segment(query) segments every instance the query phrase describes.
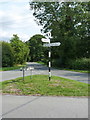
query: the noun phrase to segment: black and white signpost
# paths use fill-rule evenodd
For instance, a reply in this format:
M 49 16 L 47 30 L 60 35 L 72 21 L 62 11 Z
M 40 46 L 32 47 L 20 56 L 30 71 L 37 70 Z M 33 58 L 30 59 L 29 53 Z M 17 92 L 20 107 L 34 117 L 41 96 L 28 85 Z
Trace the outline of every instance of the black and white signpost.
M 51 78 L 51 47 L 49 47 L 49 82 Z
M 51 47 L 56 46 L 60 46 L 61 43 L 60 42 L 50 43 L 50 39 L 46 39 L 42 38 L 42 42 L 49 42 L 45 44 L 44 43 L 43 47 L 49 47 L 49 55 L 48 53 L 49 57 L 49 82 L 51 78 Z M 50 37 L 51 39 L 51 36 Z

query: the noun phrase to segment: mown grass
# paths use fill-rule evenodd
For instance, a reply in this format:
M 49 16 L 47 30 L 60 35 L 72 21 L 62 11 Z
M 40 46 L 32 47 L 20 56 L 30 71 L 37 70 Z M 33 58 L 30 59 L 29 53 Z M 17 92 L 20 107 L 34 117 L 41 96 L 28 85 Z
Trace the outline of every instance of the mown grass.
M 46 75 L 33 75 L 31 80 L 30 77 L 30 76 L 25 77 L 25 79 L 23 82 L 22 78 L 19 78 L 15 79 L 2 82 L 2 86 L 0 82 L 0 89 L 2 89 L 2 93 L 4 94 L 8 94 L 23 95 L 36 95 L 53 96 L 88 96 L 88 84 L 79 82 L 72 80 L 67 79 L 59 77 L 53 76 L 52 77 L 51 81 L 48 81 L 48 76 Z

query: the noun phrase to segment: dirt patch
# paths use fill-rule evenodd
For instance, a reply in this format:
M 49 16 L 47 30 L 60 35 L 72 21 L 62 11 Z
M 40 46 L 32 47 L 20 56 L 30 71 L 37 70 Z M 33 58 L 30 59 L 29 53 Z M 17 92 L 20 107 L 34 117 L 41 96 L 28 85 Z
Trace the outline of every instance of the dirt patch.
M 56 86 L 54 87 L 61 85 L 57 83 L 52 83 L 54 84 L 50 84 L 47 86 Z

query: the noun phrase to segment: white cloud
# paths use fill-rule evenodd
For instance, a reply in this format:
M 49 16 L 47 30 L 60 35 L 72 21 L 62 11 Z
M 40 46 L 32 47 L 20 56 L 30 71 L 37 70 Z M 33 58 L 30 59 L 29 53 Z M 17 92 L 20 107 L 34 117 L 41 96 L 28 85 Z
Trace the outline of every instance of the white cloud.
M 9 41 L 6 39 L 10 39 L 9 40 L 13 37 L 13 33 L 9 32 L 3 31 L 0 30 L 0 40 L 4 40 L 5 38 L 5 41 Z M 26 41 L 30 39 L 30 36 L 24 33 L 14 33 L 17 34 L 22 41 Z
M 22 41 L 26 41 L 30 39 L 30 36 L 26 34 L 19 34 L 20 38 Z
M 27 5 L 24 5 L 24 7 L 26 10 L 30 10 L 29 7 L 30 9 L 29 3 L 29 1 Z
M 7 31 L 0 30 L 0 40 L 3 41 L 9 41 L 12 36 L 13 35 L 9 32 L 5 32 Z
M 0 16 L 2 17 L 4 15 L 4 11 L 0 11 Z
M 12 2 L 12 0 L 0 0 L 0 3 L 7 3 Z M 24 0 L 26 1 L 22 0 L 13 0 L 13 2 L 29 2 L 29 0 Z
M 5 37 L 9 34 L 7 32 L 3 31 L 0 30 L 0 35 L 1 37 Z
M 0 39 L 3 38 L 3 40 L 6 40 L 7 37 L 8 41 L 13 35 L 14 34 L 16 34 L 24 41 L 28 40 L 29 38 L 36 34 L 41 34 L 40 30 L 41 28 L 41 26 L 38 26 L 34 20 L 34 18 L 32 14 L 32 11 L 30 11 L 29 6 L 29 0 L 13 0 L 15 1 L 9 0 L 1 0 L 0 3 L 2 6 L 2 8 L 0 8 L 0 24 L 2 27 L 0 31 L 0 35 L 1 35 Z

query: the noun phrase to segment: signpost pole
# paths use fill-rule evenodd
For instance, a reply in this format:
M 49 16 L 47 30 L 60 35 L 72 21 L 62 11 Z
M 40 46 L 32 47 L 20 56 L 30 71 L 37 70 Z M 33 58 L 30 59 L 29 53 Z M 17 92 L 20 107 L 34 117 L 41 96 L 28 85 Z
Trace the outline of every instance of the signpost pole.
M 49 82 L 51 79 L 51 47 L 49 47 Z
M 30 79 L 32 79 L 32 68 L 31 70 L 31 74 Z
M 30 79 L 32 79 L 32 73 L 34 68 L 32 67 L 29 68 L 30 72 Z
M 24 65 L 23 67 L 23 82 L 24 80 Z
M 46 39 L 42 38 L 42 42 L 48 42 L 48 44 L 44 44 L 43 47 L 49 47 L 49 54 L 48 52 L 49 58 L 49 63 L 47 64 L 49 64 L 48 68 L 49 66 L 49 82 L 51 79 L 51 47 L 56 46 L 60 46 L 61 43 L 60 42 L 50 43 L 50 39 L 52 38 L 50 32 L 48 35 L 48 39 Z

